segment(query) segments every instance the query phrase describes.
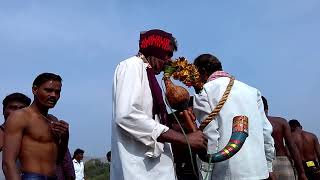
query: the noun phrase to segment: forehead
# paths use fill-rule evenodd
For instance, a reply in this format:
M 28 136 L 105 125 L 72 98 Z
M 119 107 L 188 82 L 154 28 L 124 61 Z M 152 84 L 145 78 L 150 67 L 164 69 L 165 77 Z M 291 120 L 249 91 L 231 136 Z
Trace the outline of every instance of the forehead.
M 29 106 L 27 104 L 17 101 L 12 101 L 8 102 L 8 103 L 7 107 L 12 106 L 10 107 L 14 106 L 19 107 L 24 107 Z
M 61 82 L 54 80 L 51 80 L 47 81 L 44 83 L 40 85 L 40 87 L 45 88 L 61 88 L 62 84 Z

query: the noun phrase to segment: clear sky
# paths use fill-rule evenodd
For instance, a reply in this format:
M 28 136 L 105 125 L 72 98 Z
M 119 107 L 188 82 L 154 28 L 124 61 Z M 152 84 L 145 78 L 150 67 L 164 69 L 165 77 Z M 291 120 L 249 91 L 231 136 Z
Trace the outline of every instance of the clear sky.
M 12 92 L 22 92 L 31 97 L 31 84 L 35 77 L 41 72 L 53 72 L 61 75 L 63 79 L 62 97 L 57 105 L 51 112 L 70 123 L 70 146 L 72 151 L 78 147 L 84 149 L 87 155 L 98 156 L 104 156 L 110 148 L 111 131 L 110 127 L 112 106 L 111 97 L 113 73 L 116 65 L 121 61 L 135 54 L 138 49 L 139 32 L 153 28 L 161 28 L 174 34 L 179 44 L 179 49 L 175 56 L 184 56 L 192 61 L 196 57 L 202 53 L 211 53 L 217 56 L 222 62 L 225 70 L 236 76 L 240 80 L 260 89 L 269 100 L 270 114 L 283 117 L 289 120 L 293 118 L 299 119 L 305 129 L 320 136 L 320 120 L 317 113 L 319 107 L 320 97 L 318 93 L 320 88 L 319 74 L 320 54 L 320 20 L 320 0 L 270 0 L 266 1 L 250 0 L 235 0 L 225 1 L 209 0 L 205 1 L 139 0 L 86 0 L 54 1 L 34 0 L 22 1 L 12 0 L 8 1 L 0 0 L 0 97 L 2 98 Z

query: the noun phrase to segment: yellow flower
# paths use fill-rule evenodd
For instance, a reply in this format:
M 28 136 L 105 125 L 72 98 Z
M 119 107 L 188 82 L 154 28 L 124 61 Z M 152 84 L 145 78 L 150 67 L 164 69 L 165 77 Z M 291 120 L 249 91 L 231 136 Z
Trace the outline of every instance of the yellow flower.
M 183 57 L 179 57 L 178 59 L 174 60 L 170 66 L 174 68 L 175 70 L 176 71 L 172 73 L 173 78 L 182 82 L 189 87 L 192 86 L 202 89 L 203 83 L 201 83 L 200 76 L 200 75 L 196 66 L 192 64 L 189 64 L 187 60 Z

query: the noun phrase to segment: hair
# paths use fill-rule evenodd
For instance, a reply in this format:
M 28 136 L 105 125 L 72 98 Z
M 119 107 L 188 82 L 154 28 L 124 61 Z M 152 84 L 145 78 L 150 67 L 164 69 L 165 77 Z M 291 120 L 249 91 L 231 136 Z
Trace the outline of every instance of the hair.
M 2 103 L 3 105 L 3 109 L 5 109 L 8 105 L 9 103 L 14 101 L 22 103 L 28 106 L 31 104 L 31 99 L 25 95 L 21 93 L 16 92 L 16 93 L 9 94 L 9 95 L 4 98 Z
M 73 159 L 75 159 L 76 155 L 83 154 L 84 152 L 84 150 L 78 148 L 78 149 L 75 150 L 73 156 L 72 160 Z
M 194 65 L 198 68 L 200 72 L 204 71 L 205 72 L 208 74 L 211 74 L 217 71 L 221 71 L 222 70 L 222 66 L 221 63 L 218 58 L 210 54 L 203 54 L 199 56 L 194 60 Z
M 107 157 L 111 157 L 111 152 L 110 150 L 107 154 Z
M 263 102 L 264 108 L 266 110 L 270 109 L 268 108 L 268 104 L 267 99 L 263 96 L 261 97 Z
M 295 128 L 298 127 L 302 127 L 299 121 L 295 119 L 293 119 L 289 121 L 290 128 L 291 127 Z
M 178 43 L 175 37 L 173 37 L 172 36 L 171 41 L 170 43 L 172 47 L 174 52 L 176 52 L 178 49 Z
M 37 86 L 38 87 L 42 85 L 44 83 L 51 80 L 56 81 L 62 82 L 62 78 L 58 75 L 51 73 L 43 73 L 39 75 L 35 78 L 35 79 L 33 83 L 33 86 Z

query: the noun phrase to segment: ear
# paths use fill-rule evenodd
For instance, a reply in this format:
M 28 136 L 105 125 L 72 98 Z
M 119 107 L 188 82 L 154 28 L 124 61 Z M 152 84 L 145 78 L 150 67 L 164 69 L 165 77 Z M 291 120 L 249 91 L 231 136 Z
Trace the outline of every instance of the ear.
M 36 94 L 38 89 L 40 89 L 36 86 L 33 86 L 32 89 L 32 93 L 35 95 Z

